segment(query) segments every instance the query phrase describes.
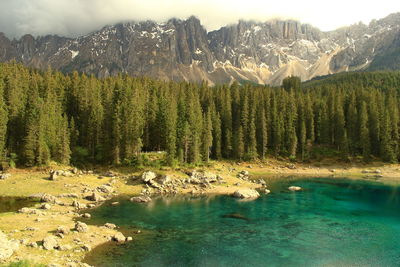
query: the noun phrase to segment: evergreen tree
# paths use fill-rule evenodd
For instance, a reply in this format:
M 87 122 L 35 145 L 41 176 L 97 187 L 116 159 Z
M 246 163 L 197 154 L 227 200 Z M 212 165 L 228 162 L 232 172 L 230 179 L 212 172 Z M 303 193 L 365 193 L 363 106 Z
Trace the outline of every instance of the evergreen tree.
M 7 107 L 3 97 L 4 93 L 4 85 L 2 77 L 0 75 L 0 163 L 3 163 L 6 159 L 6 136 L 7 132 L 8 114 Z
M 363 101 L 361 105 L 359 122 L 360 120 L 360 142 L 362 146 L 362 155 L 365 161 L 368 161 L 370 158 L 370 150 L 371 152 L 370 145 L 370 136 L 368 126 L 368 115 L 367 110 L 366 103 Z

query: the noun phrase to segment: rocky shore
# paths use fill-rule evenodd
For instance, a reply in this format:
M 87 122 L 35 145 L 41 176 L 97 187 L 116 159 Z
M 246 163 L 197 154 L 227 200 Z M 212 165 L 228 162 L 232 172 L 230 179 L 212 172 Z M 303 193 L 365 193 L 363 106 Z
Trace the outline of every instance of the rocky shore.
M 378 168 L 321 168 L 291 165 L 280 167 L 274 166 L 266 167 L 253 164 L 249 165 L 220 164 L 212 168 L 185 170 L 147 170 L 133 173 L 105 171 L 82 171 L 75 168 L 54 170 L 13 170 L 0 176 L 0 196 L 36 197 L 40 200 L 35 206 L 22 208 L 15 212 L 3 213 L 0 217 L 0 262 L 7 263 L 21 260 L 53 266 L 88 266 L 81 261 L 91 249 L 106 242 L 135 242 L 136 235 L 142 230 L 137 228 L 130 236 L 125 236 L 116 225 L 109 223 L 99 226 L 86 224 L 91 217 L 89 210 L 119 195 L 131 196 L 130 200 L 145 205 L 155 196 L 163 196 L 181 194 L 201 195 L 206 194 L 227 194 L 242 199 L 251 200 L 270 192 L 268 185 L 283 174 L 315 176 L 350 177 L 357 172 L 356 179 L 382 179 L 382 181 L 398 182 L 400 178 L 397 165 Z M 298 191 L 302 189 L 295 186 L 287 189 L 293 191 Z M 118 201 L 110 205 L 119 205 Z

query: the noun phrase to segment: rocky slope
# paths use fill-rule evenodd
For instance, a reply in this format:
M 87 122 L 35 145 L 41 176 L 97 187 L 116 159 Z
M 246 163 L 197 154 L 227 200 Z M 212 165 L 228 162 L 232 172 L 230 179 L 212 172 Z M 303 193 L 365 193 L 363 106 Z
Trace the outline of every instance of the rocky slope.
M 329 32 L 323 32 L 309 25 L 294 21 L 283 21 L 277 20 L 260 23 L 244 21 L 208 33 L 195 16 L 185 20 L 172 19 L 161 25 L 151 21 L 126 23 L 109 26 L 85 36 L 74 38 L 68 38 L 56 36 L 34 37 L 28 34 L 17 40 L 10 40 L 5 35 L 0 33 L 0 61 L 4 62 L 14 59 L 29 66 L 44 69 L 49 67 L 66 72 L 76 70 L 101 77 L 105 77 L 119 73 L 126 73 L 137 76 L 142 75 L 168 80 L 206 81 L 210 84 L 228 83 L 234 81 L 249 81 L 262 84 L 280 84 L 282 79 L 290 75 L 295 75 L 307 80 L 316 76 L 352 70 L 375 69 L 393 69 L 399 67 L 395 61 L 389 62 L 384 58 L 393 58 L 400 50 L 400 12 L 379 20 L 372 21 L 369 25 L 357 24 Z

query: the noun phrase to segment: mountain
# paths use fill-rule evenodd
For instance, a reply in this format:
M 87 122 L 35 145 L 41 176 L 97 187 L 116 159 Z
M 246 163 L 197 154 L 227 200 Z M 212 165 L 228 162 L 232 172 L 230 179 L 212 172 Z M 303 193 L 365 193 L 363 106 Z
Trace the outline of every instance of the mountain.
M 240 21 L 236 24 L 227 26 L 215 31 L 207 32 L 198 19 L 192 16 L 186 20 L 172 19 L 165 23 L 156 23 L 151 21 L 123 23 L 105 27 L 98 31 L 76 38 L 69 38 L 52 35 L 36 38 L 31 35 L 26 35 L 17 40 L 10 40 L 0 32 L 0 61 L 5 62 L 13 59 L 28 66 L 43 69 L 51 68 L 67 72 L 74 70 L 102 77 L 124 73 L 136 76 L 149 76 L 167 80 L 206 81 L 210 84 L 228 83 L 234 81 L 248 81 L 261 84 L 280 84 L 282 79 L 290 75 L 295 75 L 306 81 L 317 76 L 347 71 L 360 70 L 398 69 L 400 56 L 400 12 L 379 20 L 374 20 L 368 25 L 360 23 L 328 32 L 323 32 L 313 26 L 295 21 L 274 20 L 263 23 L 248 21 Z

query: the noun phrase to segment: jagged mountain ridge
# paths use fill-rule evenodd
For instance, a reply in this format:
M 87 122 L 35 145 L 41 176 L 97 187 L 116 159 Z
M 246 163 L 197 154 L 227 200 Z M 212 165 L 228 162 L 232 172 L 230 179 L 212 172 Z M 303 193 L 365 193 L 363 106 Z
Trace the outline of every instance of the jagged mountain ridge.
M 282 79 L 290 75 L 295 75 L 307 80 L 317 76 L 345 71 L 366 69 L 371 65 L 377 70 L 385 61 L 381 59 L 390 51 L 397 51 L 400 46 L 400 12 L 379 20 L 374 20 L 368 26 L 361 23 L 329 32 L 323 32 L 313 26 L 295 21 L 272 20 L 264 23 L 242 21 L 208 33 L 195 16 L 185 20 L 172 19 L 165 23 L 156 23 L 151 21 L 123 23 L 105 27 L 98 31 L 76 38 L 69 38 L 52 35 L 35 38 L 28 34 L 17 40 L 10 40 L 5 35 L 0 33 L 0 61 L 4 62 L 14 59 L 28 66 L 44 69 L 51 68 L 67 72 L 75 70 L 102 77 L 124 73 L 136 76 L 149 76 L 167 80 L 207 81 L 211 84 L 228 83 L 235 80 L 266 84 L 280 84 Z M 380 58 L 380 61 L 374 62 L 375 58 Z

